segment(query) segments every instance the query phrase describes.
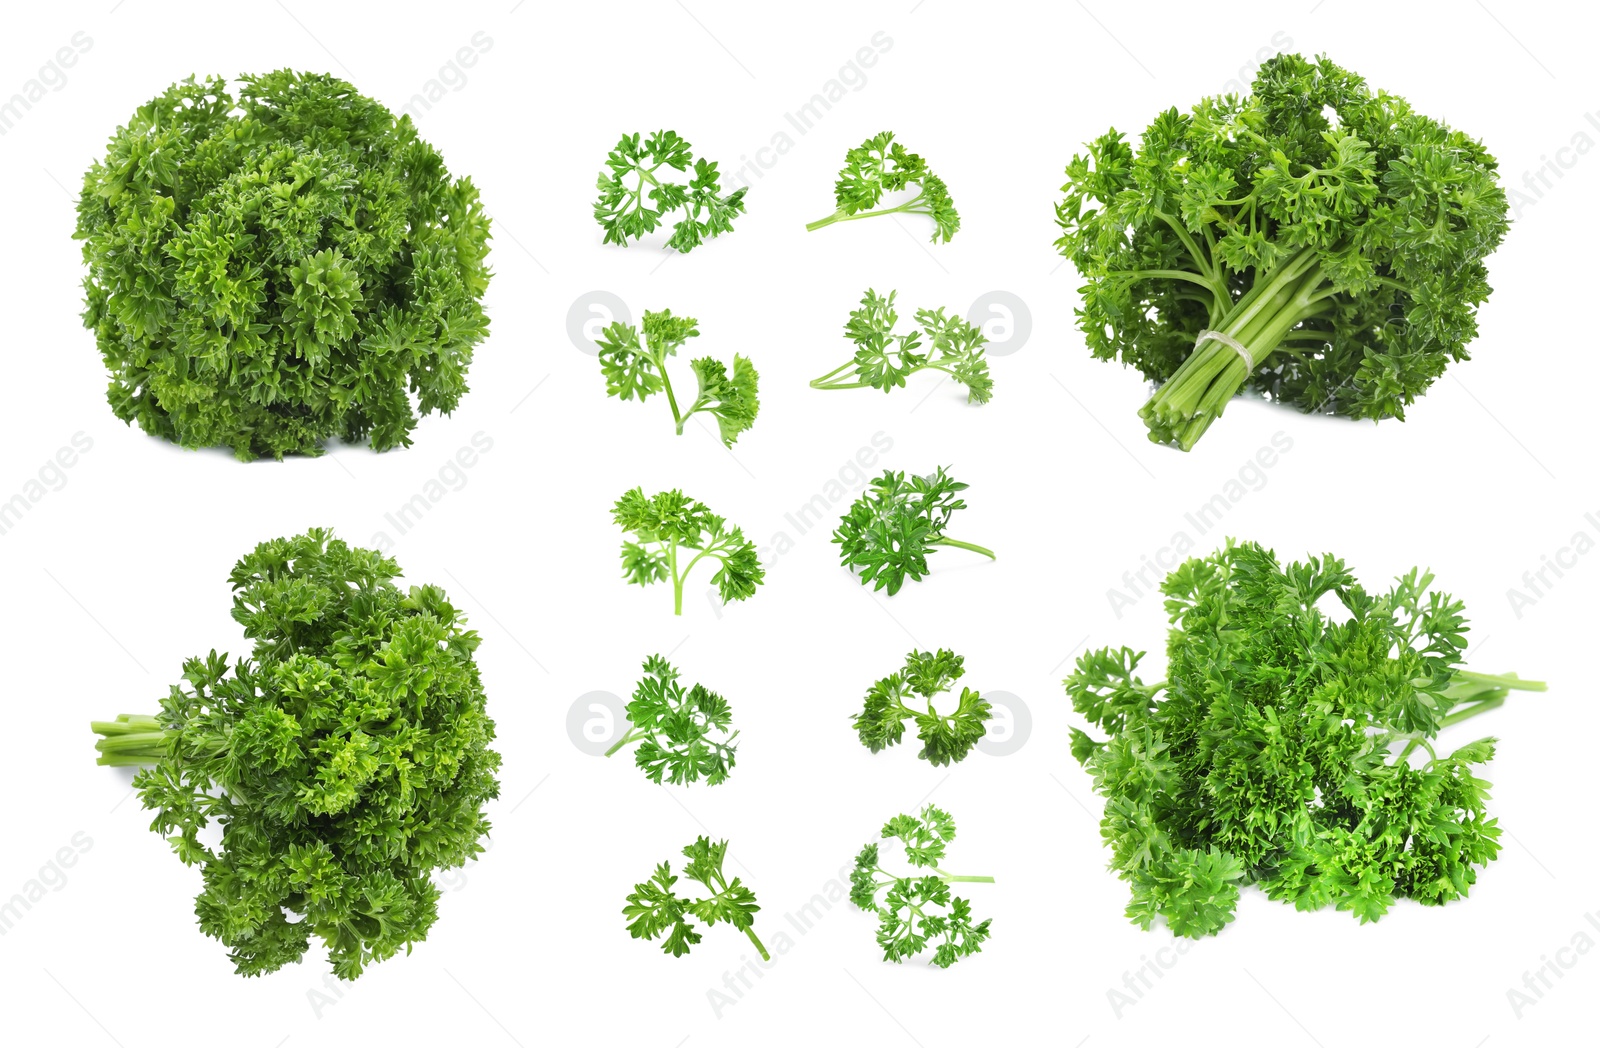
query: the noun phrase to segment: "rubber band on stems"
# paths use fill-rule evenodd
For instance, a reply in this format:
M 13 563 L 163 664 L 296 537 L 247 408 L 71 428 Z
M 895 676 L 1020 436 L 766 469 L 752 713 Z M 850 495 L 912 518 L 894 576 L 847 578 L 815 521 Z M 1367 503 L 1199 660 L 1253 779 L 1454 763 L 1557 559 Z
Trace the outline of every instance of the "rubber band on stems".
M 1231 336 L 1216 330 L 1204 329 L 1196 337 L 1193 348 L 1198 349 L 1206 340 L 1214 340 L 1222 343 L 1233 349 L 1240 357 L 1246 365 L 1247 373 L 1254 372 L 1255 362 L 1249 349 L 1243 344 Z

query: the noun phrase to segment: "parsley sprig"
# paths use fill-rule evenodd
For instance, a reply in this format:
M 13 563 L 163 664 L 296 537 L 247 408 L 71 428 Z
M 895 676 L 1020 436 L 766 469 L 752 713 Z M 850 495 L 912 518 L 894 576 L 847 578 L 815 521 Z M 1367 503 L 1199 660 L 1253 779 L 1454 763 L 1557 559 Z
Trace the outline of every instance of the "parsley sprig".
M 1462 603 L 1431 589 L 1432 574 L 1411 570 L 1381 595 L 1368 593 L 1337 558 L 1326 556 L 1284 566 L 1258 544 L 1230 544 L 1206 558 L 1186 560 L 1162 583 L 1170 620 L 1167 679 L 1147 685 L 1135 674 L 1143 653 L 1107 648 L 1082 655 L 1065 684 L 1075 710 L 1108 735 L 1103 741 L 1072 728 L 1072 752 L 1106 800 L 1101 827 L 1115 870 L 1133 888 L 1127 916 L 1145 929 L 1161 916 L 1175 934 L 1196 938 L 1216 932 L 1233 919 L 1240 884 L 1257 883 L 1272 897 L 1309 911 L 1332 904 L 1365 922 L 1379 919 L 1399 896 L 1434 905 L 1466 895 L 1478 873 L 1499 851 L 1500 828 L 1486 810 L 1489 786 L 1475 771 L 1495 750 L 1490 737 L 1443 752 L 1433 743 L 1440 730 L 1499 706 L 1511 690 L 1544 690 L 1543 683 L 1461 669 L 1467 629 Z M 1344 613 L 1331 616 L 1322 609 L 1336 601 Z
M 703 559 L 715 560 L 720 566 L 711 579 L 724 602 L 748 599 L 765 579 L 756 546 L 745 538 L 741 530 L 676 488 L 647 497 L 639 487 L 626 492 L 613 507 L 613 520 L 633 539 L 625 539 L 622 548 L 623 571 L 627 582 L 643 586 L 670 580 L 674 591 L 674 614 L 682 614 L 683 584 L 694 567 Z
M 907 721 L 913 721 L 924 747 L 917 756 L 937 767 L 962 760 L 985 735 L 991 714 L 990 704 L 974 689 L 963 687 L 953 711 L 940 714 L 932 701 L 937 696 L 950 691 L 964 673 L 964 658 L 945 648 L 934 652 L 913 651 L 907 655 L 902 669 L 875 682 L 866 694 L 862 711 L 852 718 L 862 744 L 875 753 L 902 741 Z
M 895 141 L 893 132 L 881 132 L 847 151 L 844 165 L 835 184 L 836 212 L 806 225 L 808 232 L 839 222 L 899 213 L 929 215 L 935 223 L 932 243 L 948 242 L 959 229 L 960 219 L 944 182 L 930 170 L 925 160 Z M 895 206 L 874 210 L 885 194 L 904 190 L 914 185 L 919 191 L 915 196 Z
M 674 417 L 677 435 L 682 435 L 685 422 L 697 412 L 706 411 L 716 419 L 724 446 L 732 447 L 740 434 L 752 426 L 759 410 L 758 375 L 750 359 L 735 353 L 731 376 L 725 364 L 707 356 L 690 361 L 698 382 L 696 398 L 682 411 L 671 384 L 667 362 L 689 339 L 700 335 L 695 318 L 673 316 L 670 310 L 645 311 L 640 328 L 619 322 L 606 326 L 597 342 L 599 363 L 606 379 L 607 394 L 625 401 L 633 399 L 644 400 L 655 393 L 664 392 Z
M 932 871 L 899 876 L 884 867 L 878 843 L 868 843 L 858 855 L 851 876 L 851 901 L 858 907 L 878 914 L 877 944 L 884 950 L 884 960 L 899 963 L 922 952 L 932 942 L 936 946 L 930 963 L 946 969 L 960 959 L 978 952 L 989 936 L 990 919 L 974 923 L 968 900 L 951 895 L 951 883 L 995 883 L 992 876 L 951 875 L 938 866 L 957 831 L 953 819 L 945 811 L 927 804 L 918 816 L 900 814 L 887 822 L 880 833 L 883 840 L 898 840 L 903 846 L 905 859 L 914 869 Z
M 893 329 L 899 317 L 894 309 L 895 291 L 881 297 L 870 288 L 845 325 L 845 335 L 858 347 L 852 360 L 811 381 L 812 389 L 838 390 L 872 387 L 887 392 L 904 387 L 909 376 L 924 369 L 940 370 L 968 388 L 968 403 L 988 403 L 993 386 L 983 348 L 987 341 L 979 328 L 959 316 L 947 315 L 943 306 L 936 310 L 920 309 L 914 314 L 920 329 L 897 335 Z
M 731 708 L 725 699 L 697 683 L 687 690 L 678 681 L 679 671 L 658 654 L 644 660 L 644 672 L 626 708 L 630 727 L 606 752 L 607 758 L 635 742 L 640 744 L 634 755 L 636 764 L 653 783 L 691 784 L 703 778 L 711 786 L 725 782 L 735 762 L 737 730 L 730 734 Z
M 662 950 L 675 957 L 685 956 L 703 937 L 687 920 L 691 917 L 707 928 L 725 922 L 744 932 L 766 962 L 771 957 L 753 928 L 754 915 L 760 910 L 755 894 L 736 877 L 728 881 L 722 870 L 728 841 L 712 842 L 703 835 L 682 851 L 689 861 L 682 869 L 685 875 L 712 893 L 699 898 L 680 896 L 674 888 L 678 881 L 667 861 L 658 864 L 650 880 L 636 884 L 622 912 L 628 920 L 628 929 L 632 938 L 653 940 L 665 934 Z
M 662 130 L 641 141 L 640 134 L 624 135 L 606 159 L 606 171 L 601 171 L 596 184 L 601 193 L 594 206 L 594 216 L 604 231 L 603 242 L 627 246 L 629 239 L 639 239 L 657 229 L 669 214 L 681 211 L 684 217 L 675 223 L 666 246 L 685 254 L 705 241 L 732 230 L 733 217 L 744 212 L 745 186 L 723 196 L 716 163 L 693 159 L 690 144 L 671 130 Z M 663 168 L 686 173 L 692 162 L 694 175 L 687 185 L 667 181 Z
M 930 476 L 907 475 L 902 471 L 885 470 L 883 476 L 874 479 L 847 511 L 833 535 L 833 541 L 840 546 L 841 563 L 857 573 L 862 584 L 872 583 L 875 589 L 897 594 L 907 579 L 919 580 L 928 574 L 927 558 L 937 546 L 966 549 L 996 559 L 993 550 L 949 537 L 944 532 L 953 513 L 967 506 L 956 494 L 969 486 L 950 477 L 942 466 Z

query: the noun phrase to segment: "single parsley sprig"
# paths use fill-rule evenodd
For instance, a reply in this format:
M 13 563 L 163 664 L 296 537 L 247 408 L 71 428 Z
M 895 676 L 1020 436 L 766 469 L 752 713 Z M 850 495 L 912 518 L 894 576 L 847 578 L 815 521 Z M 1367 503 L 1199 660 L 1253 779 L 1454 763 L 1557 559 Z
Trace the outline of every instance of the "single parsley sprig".
M 650 880 L 635 885 L 635 890 L 627 896 L 623 914 L 629 920 L 628 929 L 632 938 L 653 940 L 666 933 L 661 949 L 675 957 L 685 956 L 703 937 L 686 919 L 692 917 L 707 928 L 723 921 L 744 932 L 766 962 L 771 956 L 753 929 L 753 919 L 760 908 L 753 892 L 736 877 L 727 881 L 722 871 L 728 841 L 713 843 L 704 835 L 682 850 L 689 861 L 683 868 L 684 874 L 712 892 L 708 898 L 684 898 L 673 890 L 679 879 L 672 874 L 668 861 L 658 864 Z
M 697 683 L 687 690 L 678 681 L 679 673 L 665 658 L 654 654 L 644 661 L 644 677 L 640 680 L 626 709 L 630 728 L 605 752 L 607 757 L 636 742 L 635 762 L 654 783 L 692 784 L 702 778 L 712 787 L 725 781 L 734 765 L 737 731 L 726 734 L 731 724 L 731 708 L 724 698 Z M 713 731 L 725 734 L 721 741 L 711 739 Z
M 707 557 L 720 563 L 712 579 L 724 602 L 748 599 L 765 579 L 756 546 L 745 538 L 740 528 L 728 526 L 726 519 L 711 512 L 707 506 L 675 489 L 647 497 L 639 487 L 626 492 L 613 507 L 613 521 L 635 538 L 624 541 L 621 555 L 626 581 L 642 586 L 670 580 L 674 591 L 674 614 L 682 614 L 683 584 L 696 564 Z
M 607 394 L 625 401 L 637 398 L 641 402 L 656 392 L 664 392 L 673 413 L 677 435 L 682 435 L 685 422 L 695 413 L 705 411 L 715 416 L 724 445 L 731 448 L 740 434 L 752 426 L 759 409 L 758 374 L 749 359 L 735 353 L 731 377 L 725 365 L 709 356 L 695 359 L 690 362 L 698 381 L 697 395 L 686 410 L 681 410 L 672 387 L 667 362 L 688 339 L 700 335 L 694 318 L 674 316 L 670 310 L 645 311 L 640 329 L 618 321 L 606 327 L 597 341 L 598 357 L 606 382 Z
M 996 559 L 993 550 L 945 536 L 945 529 L 952 514 L 967 504 L 955 495 L 969 486 L 950 477 L 943 466 L 933 475 L 924 477 L 888 470 L 874 480 L 843 516 L 832 540 L 841 547 L 841 564 L 857 572 L 862 585 L 872 582 L 875 590 L 886 589 L 889 595 L 897 594 L 906 579 L 919 580 L 928 573 L 927 557 L 936 545 L 966 549 Z
M 594 216 L 604 230 L 603 242 L 627 246 L 628 239 L 640 239 L 661 225 L 666 215 L 681 210 L 685 216 L 675 224 L 666 246 L 687 253 L 706 240 L 732 230 L 732 218 L 744 212 L 744 186 L 723 197 L 716 162 L 692 159 L 690 144 L 672 131 L 659 131 L 642 142 L 639 134 L 624 135 L 605 160 L 609 173 L 601 171 L 596 185 L 601 193 L 594 206 Z M 693 161 L 694 176 L 687 186 L 663 180 L 662 167 L 685 173 Z
M 875 753 L 901 742 L 907 720 L 914 720 L 923 747 L 918 756 L 937 767 L 962 760 L 985 735 L 992 707 L 975 689 L 963 688 L 955 710 L 943 715 L 935 709 L 932 698 L 949 691 L 964 672 L 964 658 L 945 648 L 933 653 L 914 651 L 908 654 L 902 669 L 873 683 L 866 695 L 862 712 L 852 718 L 862 744 Z M 906 700 L 913 697 L 925 700 L 921 707 L 906 705 Z
M 903 844 L 906 861 L 914 868 L 932 870 L 929 874 L 898 876 L 883 867 L 878 843 L 868 843 L 858 855 L 851 877 L 851 901 L 859 908 L 877 913 L 880 921 L 876 942 L 884 951 L 884 960 L 899 963 L 922 952 L 932 940 L 937 942 L 931 963 L 945 969 L 960 959 L 978 952 L 989 936 L 990 919 L 974 924 L 968 900 L 951 896 L 951 883 L 995 883 L 992 876 L 952 875 L 939 868 L 947 844 L 953 840 L 957 831 L 952 818 L 942 810 L 927 804 L 918 816 L 900 814 L 882 826 L 881 839 L 897 839 Z
M 1207 558 L 1183 562 L 1162 584 L 1170 621 L 1167 679 L 1147 685 L 1135 674 L 1143 653 L 1107 648 L 1082 655 L 1064 685 L 1075 709 L 1109 737 L 1100 741 L 1073 727 L 1071 749 L 1106 800 L 1101 829 L 1116 871 L 1132 888 L 1128 918 L 1146 929 L 1160 916 L 1175 934 L 1195 938 L 1215 933 L 1232 920 L 1241 884 L 1258 883 L 1271 897 L 1310 911 L 1331 904 L 1365 922 L 1379 919 L 1398 896 L 1436 905 L 1466 895 L 1478 871 L 1498 854 L 1500 829 L 1485 809 L 1489 786 L 1474 770 L 1494 755 L 1493 739 L 1480 739 L 1443 754 L 1432 743 L 1438 731 L 1501 705 L 1511 690 L 1544 690 L 1543 683 L 1461 669 L 1467 629 L 1460 602 L 1430 589 L 1432 574 L 1412 570 L 1384 594 L 1371 594 L 1331 555 L 1281 567 L 1268 549 L 1231 543 Z M 1327 597 L 1337 601 L 1347 614 L 1330 618 Z
M 926 369 L 940 370 L 968 388 L 968 403 L 984 404 L 991 398 L 992 384 L 983 348 L 987 341 L 978 328 L 959 316 L 947 316 L 943 307 L 936 310 L 919 309 L 914 316 L 922 329 L 896 335 L 893 330 L 898 318 L 894 308 L 895 291 L 883 298 L 870 288 L 845 325 L 845 334 L 857 347 L 853 360 L 810 382 L 811 388 L 833 390 L 871 387 L 887 392 L 905 386 L 910 374 Z
M 807 224 L 808 232 L 839 222 L 897 213 L 930 215 L 936 225 L 931 242 L 948 242 L 959 229 L 960 219 L 943 181 L 930 170 L 922 156 L 909 152 L 894 140 L 893 132 L 882 132 L 847 151 L 845 164 L 835 185 L 837 209 L 834 214 Z M 919 191 L 916 196 L 896 206 L 873 210 L 886 193 L 904 190 L 915 185 Z

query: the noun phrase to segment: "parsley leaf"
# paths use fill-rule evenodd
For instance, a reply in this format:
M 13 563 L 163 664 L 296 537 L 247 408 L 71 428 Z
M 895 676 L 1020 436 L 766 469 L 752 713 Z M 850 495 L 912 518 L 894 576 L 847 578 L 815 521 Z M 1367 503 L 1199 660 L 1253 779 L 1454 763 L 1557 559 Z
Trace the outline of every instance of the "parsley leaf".
M 945 969 L 964 957 L 977 953 L 989 936 L 990 919 L 974 923 L 968 901 L 951 895 L 951 883 L 995 883 L 992 876 L 961 876 L 949 874 L 937 866 L 957 831 L 953 820 L 945 811 L 927 804 L 918 816 L 900 814 L 885 824 L 880 835 L 882 840 L 897 840 L 903 845 L 905 859 L 913 868 L 933 871 L 925 874 L 896 875 L 883 867 L 878 843 L 868 843 L 857 856 L 851 876 L 851 901 L 859 908 L 877 913 L 880 923 L 876 938 L 886 961 L 900 963 L 934 945 L 933 965 Z
M 949 691 L 964 672 L 963 658 L 945 648 L 933 653 L 914 651 L 907 655 L 903 669 L 875 682 L 867 692 L 862 712 L 852 718 L 862 744 L 875 753 L 901 742 L 907 719 L 915 722 L 923 747 L 917 756 L 939 766 L 962 760 L 985 735 L 991 707 L 978 691 L 964 687 L 954 710 L 946 715 L 936 711 L 932 698 Z M 921 705 L 906 705 L 908 699 L 923 699 Z
M 1371 89 L 1361 77 L 1328 61 L 1283 53 L 1261 64 L 1250 94 L 1207 97 L 1186 114 L 1171 108 L 1155 117 L 1136 150 L 1113 128 L 1071 159 L 1057 212 L 1058 248 L 1085 277 L 1078 323 L 1095 358 L 1120 360 L 1160 386 L 1140 410 L 1152 440 L 1190 450 L 1242 387 L 1309 412 L 1372 419 L 1398 418 L 1455 361 L 1466 359 L 1477 330 L 1476 311 L 1490 293 L 1484 261 L 1507 233 L 1507 196 L 1498 181 L 1496 160 L 1474 138 L 1418 113 L 1399 97 Z
M 837 222 L 900 213 L 929 215 L 935 226 L 932 243 L 948 242 L 959 229 L 960 219 L 944 182 L 931 171 L 922 157 L 907 150 L 895 140 L 892 132 L 882 132 L 847 151 L 845 164 L 835 184 L 837 210 L 831 215 L 808 224 L 807 231 L 813 231 Z M 895 206 L 874 210 L 885 194 L 904 190 L 914 185 L 919 191 L 917 195 Z
M 613 507 L 613 521 L 635 538 L 625 539 L 622 549 L 623 574 L 628 582 L 642 586 L 670 580 L 674 590 L 674 614 L 682 614 L 683 584 L 696 564 L 709 557 L 720 565 L 712 580 L 724 602 L 748 599 L 765 578 L 757 549 L 737 526 L 729 527 L 725 519 L 675 488 L 647 497 L 639 487 L 626 492 Z
M 946 316 L 943 306 L 937 310 L 918 310 L 915 317 L 922 330 L 896 335 L 893 330 L 897 317 L 894 307 L 895 291 L 884 297 L 869 289 L 845 325 L 845 334 L 857 347 L 853 360 L 810 382 L 811 388 L 832 390 L 871 387 L 887 392 L 904 387 L 910 375 L 925 368 L 941 371 L 968 387 L 968 403 L 987 403 L 993 391 L 983 348 L 987 341 L 978 328 L 959 316 Z M 925 336 L 928 350 L 923 351 Z
M 1108 736 L 1103 742 L 1074 727 L 1070 749 L 1106 800 L 1101 829 L 1116 871 L 1132 888 L 1127 916 L 1144 929 L 1162 917 L 1175 934 L 1195 938 L 1215 933 L 1232 920 L 1241 885 L 1252 883 L 1305 911 L 1331 904 L 1365 922 L 1380 918 L 1398 896 L 1436 905 L 1466 895 L 1480 868 L 1498 855 L 1500 828 L 1486 810 L 1489 786 L 1473 769 L 1493 756 L 1493 739 L 1482 739 L 1443 753 L 1432 742 L 1441 730 L 1503 704 L 1510 690 L 1544 690 L 1543 683 L 1461 669 L 1467 629 L 1460 602 L 1431 589 L 1432 574 L 1412 570 L 1384 594 L 1369 594 L 1332 555 L 1281 566 L 1271 552 L 1255 544 L 1230 544 L 1208 557 L 1189 559 L 1162 584 L 1170 621 L 1167 679 L 1147 685 L 1135 674 L 1143 654 L 1108 648 L 1082 655 L 1064 685 L 1075 710 Z
M 187 78 L 139 109 L 112 135 L 107 154 L 84 175 L 75 238 L 83 241 L 85 324 L 92 332 L 111 379 L 107 396 L 116 417 L 185 448 L 227 446 L 240 459 L 321 454 L 328 439 L 368 443 L 375 451 L 408 445 L 421 415 L 452 412 L 467 391 L 466 372 L 489 324 L 481 304 L 488 282 L 489 221 L 470 178 L 451 179 L 438 152 L 419 138 L 409 116 L 399 117 L 336 77 L 285 70 L 244 77 L 236 99 L 223 78 Z
M 689 861 L 684 866 L 684 875 L 706 888 L 710 895 L 698 898 L 681 898 L 674 889 L 678 882 L 666 861 L 659 864 L 648 881 L 636 884 L 634 891 L 627 896 L 623 914 L 629 920 L 628 929 L 632 938 L 653 940 L 666 933 L 661 949 L 674 957 L 682 957 L 703 938 L 688 921 L 691 917 L 706 927 L 725 922 L 744 932 L 766 962 L 772 958 L 753 929 L 754 916 L 760 908 L 753 892 L 736 877 L 728 881 L 722 871 L 728 841 L 712 842 L 704 835 L 682 850 Z
M 646 311 L 640 328 L 618 322 L 604 328 L 597 342 L 599 362 L 606 381 L 607 395 L 643 401 L 656 392 L 664 392 L 674 417 L 677 435 L 682 435 L 686 420 L 700 410 L 715 416 L 724 445 L 731 448 L 742 432 L 751 428 L 759 409 L 758 374 L 748 359 L 736 353 L 731 376 L 724 364 L 707 356 L 690 362 L 698 382 L 697 395 L 686 410 L 680 410 L 666 365 L 668 358 L 699 332 L 696 319 L 674 316 L 670 310 Z
M 947 537 L 944 532 L 952 514 L 967 504 L 955 495 L 969 486 L 950 477 L 942 466 L 927 477 L 886 470 L 882 476 L 873 480 L 842 518 L 832 540 L 841 547 L 841 564 L 857 572 L 862 585 L 872 582 L 875 590 L 886 589 L 889 596 L 898 593 L 906 579 L 921 580 L 928 572 L 927 558 L 936 546 L 958 547 L 995 559 L 995 554 L 986 548 Z
M 606 160 L 606 170 L 600 173 L 596 184 L 601 194 L 594 204 L 594 216 L 604 231 L 603 242 L 627 246 L 629 239 L 639 239 L 657 229 L 672 214 L 681 210 L 683 217 L 676 222 L 665 246 L 684 253 L 725 232 L 731 232 L 734 217 L 744 212 L 745 186 L 723 196 L 716 163 L 692 158 L 690 144 L 672 131 L 659 131 L 642 141 L 640 134 L 623 135 Z M 687 185 L 665 181 L 664 167 L 684 174 L 693 164 L 693 175 Z
M 608 757 L 629 745 L 640 742 L 634 760 L 652 782 L 660 784 L 665 780 L 677 785 L 691 784 L 702 778 L 713 787 L 725 781 L 734 765 L 737 731 L 727 734 L 731 723 L 731 709 L 725 699 L 697 684 L 686 691 L 678 681 L 678 671 L 660 655 L 652 655 L 644 661 L 644 673 L 626 709 L 630 727 L 606 753 Z M 722 733 L 721 742 L 711 739 L 712 732 Z
M 255 643 L 254 656 L 233 663 L 216 652 L 184 662 L 184 684 L 172 686 L 157 715 L 128 715 L 92 724 L 102 765 L 141 766 L 133 781 L 144 807 L 158 812 L 150 828 L 169 840 L 181 862 L 200 866 L 203 887 L 194 904 L 201 930 L 225 944 L 239 975 L 260 975 L 301 959 L 314 937 L 327 945 L 334 973 L 343 980 L 424 940 L 438 916 L 439 893 L 431 874 L 477 857 L 489 828 L 482 806 L 498 795 L 499 755 L 488 747 L 496 735 L 473 656 L 480 640 L 436 586 L 397 588 L 397 563 L 375 551 L 351 547 L 320 528 L 261 544 L 233 568 L 234 616 Z M 220 827 L 220 843 L 201 840 L 213 821 Z

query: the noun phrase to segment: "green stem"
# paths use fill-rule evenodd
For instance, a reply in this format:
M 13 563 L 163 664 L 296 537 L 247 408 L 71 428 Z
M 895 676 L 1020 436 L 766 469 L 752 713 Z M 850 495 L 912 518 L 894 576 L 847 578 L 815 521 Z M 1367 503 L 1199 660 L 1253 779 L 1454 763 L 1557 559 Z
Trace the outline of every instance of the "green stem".
M 948 883 L 994 883 L 995 879 L 991 876 L 961 875 L 951 875 L 935 866 L 935 873 L 944 881 Z
M 746 934 L 758 951 L 763 961 L 770 961 L 770 955 L 765 947 L 755 932 L 752 926 L 745 929 Z
M 1547 691 L 1546 682 L 1521 679 L 1515 674 L 1492 675 L 1473 672 L 1457 668 L 1453 675 L 1457 680 L 1513 690 Z
M 1441 728 L 1450 726 L 1462 722 L 1486 711 L 1504 705 L 1506 695 L 1498 695 L 1462 707 L 1439 719 L 1439 724 Z
M 146 766 L 155 765 L 166 756 L 169 733 L 155 716 L 122 714 L 113 721 L 91 721 L 91 730 L 102 737 L 96 741 L 96 749 L 100 754 L 96 763 L 102 766 Z
M 814 231 L 837 222 L 848 221 L 897 213 L 917 212 L 916 205 L 924 202 L 924 195 L 920 192 L 917 197 L 895 207 L 866 212 L 847 213 L 841 209 L 829 216 L 806 224 L 806 231 Z
M 837 382 L 836 377 L 851 370 L 855 365 L 855 361 L 851 360 L 827 373 L 810 381 L 810 387 L 816 389 L 838 389 L 859 388 L 869 384 L 859 381 L 848 383 Z
M 1230 344 L 1213 339 L 1200 344 L 1140 410 L 1154 441 L 1190 450 L 1236 394 L 1255 368 L 1264 366 L 1298 324 L 1326 313 L 1332 306 L 1318 298 L 1326 283 L 1314 251 L 1306 248 L 1263 276 L 1227 311 L 1215 329 L 1246 347 L 1249 361 Z
M 682 615 L 682 600 L 684 577 L 687 573 L 680 575 L 677 569 L 677 542 L 673 539 L 669 554 L 669 571 L 672 577 L 674 588 L 674 615 Z
M 986 556 L 992 560 L 997 560 L 996 553 L 984 547 L 975 544 L 947 538 L 940 538 L 931 541 L 928 545 L 944 545 L 969 550 Z
M 687 415 L 680 412 L 671 384 L 670 379 L 664 358 L 657 361 L 658 369 L 662 377 L 664 391 L 673 414 L 677 435 L 682 435 L 684 423 Z
M 627 745 L 644 737 L 646 733 L 636 728 L 624 733 L 604 754 L 605 758 L 611 756 Z

